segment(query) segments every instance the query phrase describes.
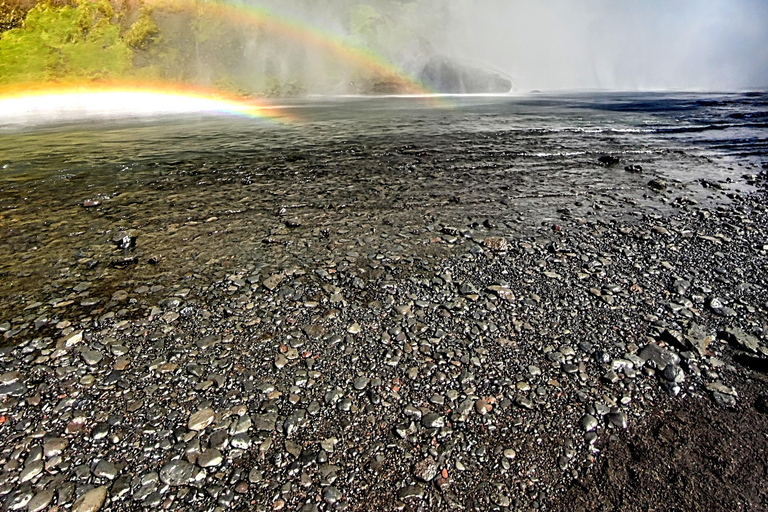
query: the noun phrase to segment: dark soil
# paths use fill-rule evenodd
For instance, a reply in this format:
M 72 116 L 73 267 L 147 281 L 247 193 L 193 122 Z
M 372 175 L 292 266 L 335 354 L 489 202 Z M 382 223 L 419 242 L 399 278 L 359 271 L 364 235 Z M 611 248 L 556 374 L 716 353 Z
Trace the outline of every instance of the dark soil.
M 766 456 L 768 452 L 768 411 L 765 406 L 768 387 L 765 377 L 758 375 L 758 380 L 748 381 L 738 389 L 740 396 L 737 407 L 725 409 L 706 398 L 699 399 L 692 397 L 670 401 L 667 407 L 650 416 L 638 428 L 619 436 L 612 436 L 594 465 L 581 480 L 575 481 L 562 499 L 551 505 L 551 510 L 630 511 L 751 511 L 768 510 L 768 486 Z

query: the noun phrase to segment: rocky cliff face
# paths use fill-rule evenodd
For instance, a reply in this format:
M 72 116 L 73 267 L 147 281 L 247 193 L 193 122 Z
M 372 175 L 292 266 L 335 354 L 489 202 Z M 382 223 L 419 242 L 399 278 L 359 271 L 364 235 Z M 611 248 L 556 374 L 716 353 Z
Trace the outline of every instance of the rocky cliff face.
M 509 93 L 512 88 L 511 80 L 494 71 L 484 69 L 480 66 L 465 64 L 446 57 L 439 56 L 431 58 L 424 67 L 420 75 L 420 79 L 424 85 L 436 92 L 451 94 Z

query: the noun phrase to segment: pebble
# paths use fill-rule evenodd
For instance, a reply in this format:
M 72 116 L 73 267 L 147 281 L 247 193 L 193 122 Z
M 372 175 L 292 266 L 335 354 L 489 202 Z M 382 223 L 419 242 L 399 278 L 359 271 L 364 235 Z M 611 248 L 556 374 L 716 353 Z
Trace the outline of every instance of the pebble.
M 47 489 L 35 494 L 33 498 L 29 502 L 27 506 L 28 512 L 39 512 L 45 509 L 53 500 L 55 493 L 54 489 Z
M 628 421 L 626 413 L 621 412 L 613 412 L 608 415 L 609 422 L 614 426 L 621 429 L 626 429 L 628 425 Z
M 492 405 L 482 399 L 478 399 L 474 405 L 477 413 L 481 415 L 485 415 L 492 411 Z
M 101 486 L 88 491 L 77 500 L 75 502 L 72 508 L 72 512 L 95 512 L 102 508 L 108 494 L 108 490 L 106 486 Z
M 211 449 L 206 450 L 199 455 L 197 459 L 197 463 L 203 468 L 214 467 L 221 465 L 223 458 L 222 454 L 220 450 L 213 448 L 209 448 Z
M 427 414 L 422 417 L 421 422 L 424 427 L 429 428 L 440 428 L 445 425 L 445 421 L 443 417 L 436 413 L 432 412 Z
M 188 428 L 193 431 L 200 431 L 205 429 L 212 424 L 215 417 L 215 412 L 211 409 L 201 409 L 191 414 L 188 421 Z
M 169 485 L 174 486 L 186 485 L 193 477 L 195 469 L 193 465 L 188 462 L 181 460 L 173 460 L 162 467 L 159 474 L 159 477 L 162 482 Z
M 251 212 L 272 212 L 275 204 L 303 204 L 291 191 L 274 186 L 275 197 L 228 203 L 225 208 L 191 207 L 178 226 L 161 231 L 168 247 L 192 243 L 201 255 L 188 263 L 171 249 L 151 267 L 140 254 L 129 269 L 114 269 L 113 225 L 100 232 L 107 249 L 99 248 L 88 229 L 56 266 L 53 280 L 8 307 L 19 310 L 0 322 L 0 334 L 12 342 L 0 349 L 0 429 L 5 433 L 0 488 L 6 508 L 17 510 L 67 509 L 76 495 L 82 510 L 105 508 L 341 510 L 355 508 L 373 491 L 390 497 L 395 507 L 431 510 L 466 506 L 470 498 L 481 508 L 527 508 L 529 496 L 541 510 L 559 491 L 553 481 L 574 476 L 616 430 L 629 428 L 629 413 L 639 421 L 664 392 L 694 401 L 704 388 L 719 406 L 734 407 L 741 375 L 749 375 L 738 361 L 743 355 L 762 362 L 764 310 L 741 267 L 762 275 L 725 235 L 712 236 L 696 215 L 669 222 L 661 215 L 635 219 L 631 227 L 601 220 L 598 206 L 610 210 L 607 195 L 594 204 L 559 206 L 557 224 L 548 221 L 531 237 L 516 236 L 515 220 L 454 217 L 450 209 L 408 225 L 379 223 L 375 217 L 342 214 L 332 202 L 311 222 L 301 206 L 302 223 L 264 215 L 260 223 L 237 224 Z M 701 251 L 722 251 L 712 269 L 696 268 L 701 258 L 680 258 L 688 243 Z M 561 443 L 546 453 L 528 434 L 542 432 Z M 172 262 L 180 261 L 183 279 L 170 283 L 162 275 Z M 142 239 L 148 255 L 159 254 L 159 241 L 150 232 Z M 243 251 L 222 257 L 235 232 Z M 555 308 L 578 320 L 578 330 L 554 316 Z M 736 231 L 714 219 L 713 231 L 735 236 Z M 508 487 L 510 474 L 521 476 L 520 487 Z M 125 230 L 138 218 L 126 212 Z M 226 216 L 233 229 L 217 231 Z M 195 225 L 212 218 L 204 233 Z
M 580 423 L 582 427 L 586 432 L 590 432 L 596 429 L 598 425 L 597 419 L 593 415 L 587 414 L 581 418 Z
M 97 464 L 93 470 L 93 474 L 98 477 L 107 479 L 112 480 L 117 476 L 118 471 L 116 466 L 110 462 L 106 460 L 100 460 Z
M 430 456 L 415 464 L 413 471 L 415 476 L 422 481 L 429 482 L 433 480 L 438 475 L 438 468 L 434 459 Z

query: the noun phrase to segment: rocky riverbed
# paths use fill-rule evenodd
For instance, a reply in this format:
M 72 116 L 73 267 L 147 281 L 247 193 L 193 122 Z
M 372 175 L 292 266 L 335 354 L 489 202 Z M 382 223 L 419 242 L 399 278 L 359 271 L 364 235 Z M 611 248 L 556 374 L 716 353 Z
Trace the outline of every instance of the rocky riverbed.
M 583 189 L 534 200 L 511 198 L 510 176 L 471 153 L 443 154 L 460 136 L 429 152 L 418 145 L 381 153 L 375 145 L 283 155 L 266 176 L 238 154 L 228 168 L 172 161 L 169 173 L 138 169 L 132 174 L 6 179 L 2 195 L 3 271 L 0 360 L 0 501 L 6 510 L 374 510 L 765 509 L 767 495 L 762 458 L 767 409 L 768 214 L 765 172 L 755 164 L 732 164 L 734 178 L 701 179 L 713 170 L 703 158 L 669 152 L 592 154 L 560 157 Z M 680 180 L 658 171 L 666 161 L 703 169 L 695 178 Z M 346 186 L 323 165 L 345 165 L 355 173 Z M 393 171 L 382 179 L 376 161 Z M 533 171 L 520 179 L 534 187 Z M 607 179 L 626 186 L 596 186 Z
M 2 497 L 7 510 L 41 510 L 50 505 L 79 511 L 160 507 L 171 509 L 362 510 L 371 508 L 440 509 L 545 508 L 601 459 L 600 446 L 669 404 L 712 401 L 725 410 L 737 406 L 745 389 L 768 368 L 764 331 L 768 301 L 765 255 L 768 246 L 765 192 L 745 196 L 732 194 L 732 206 L 690 208 L 668 217 L 642 217 L 632 224 L 564 217 L 529 237 L 482 237 L 482 230 L 446 226 L 431 235 L 435 244 L 454 244 L 453 254 L 394 259 L 361 252 L 341 255 L 314 268 L 287 268 L 271 274 L 235 267 L 222 279 L 176 287 L 146 315 L 71 321 L 61 315 L 54 326 L 36 331 L 32 318 L 62 306 L 38 303 L 2 327 L 7 339 L 0 355 Z M 114 303 L 134 304 L 142 290 L 126 289 Z M 76 289 L 68 300 L 84 300 Z

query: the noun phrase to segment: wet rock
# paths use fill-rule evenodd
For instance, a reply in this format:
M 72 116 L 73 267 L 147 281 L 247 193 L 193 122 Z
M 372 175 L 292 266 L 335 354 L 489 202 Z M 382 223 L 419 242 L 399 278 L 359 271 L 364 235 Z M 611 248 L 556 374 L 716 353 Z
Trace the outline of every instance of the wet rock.
M 17 383 L 23 379 L 22 373 L 18 371 L 11 371 L 0 375 L 0 386 L 3 386 Z
M 108 494 L 108 490 L 106 486 L 101 486 L 88 491 L 79 498 L 74 504 L 72 508 L 72 512 L 96 512 L 103 506 Z
M 622 429 L 626 429 L 628 425 L 628 419 L 626 414 L 622 412 L 613 412 L 608 414 L 608 422 L 615 427 Z
M 662 373 L 662 377 L 669 382 L 679 384 L 685 381 L 685 375 L 683 371 L 678 365 L 668 364 L 664 369 Z
M 173 460 L 162 467 L 159 474 L 159 477 L 162 482 L 168 485 L 175 486 L 179 486 L 188 484 L 194 475 L 195 467 L 191 464 L 183 460 Z
M 440 428 L 445 425 L 445 421 L 443 417 L 436 413 L 432 412 L 423 416 L 421 421 L 422 425 L 426 428 Z
M 338 488 L 334 486 L 328 486 L 323 493 L 323 498 L 325 502 L 331 505 L 339 501 L 342 497 L 342 495 Z
M 721 337 L 735 346 L 751 352 L 758 352 L 759 342 L 756 337 L 748 334 L 738 327 L 730 327 L 721 333 Z
M 43 453 L 46 458 L 50 458 L 54 456 L 59 455 L 68 447 L 69 441 L 65 438 L 53 438 L 46 441 L 43 446 Z
M 45 509 L 53 500 L 55 493 L 54 489 L 47 489 L 35 494 L 33 498 L 29 502 L 27 506 L 28 512 L 39 512 Z
M 102 460 L 98 462 L 93 471 L 93 474 L 97 477 L 112 480 L 116 477 L 118 471 L 116 466 L 110 462 L 106 460 Z
M 601 155 L 597 160 L 600 165 L 608 167 L 608 166 L 612 166 L 616 165 L 620 163 L 620 159 L 612 155 Z
M 44 464 L 43 461 L 35 461 L 25 466 L 19 476 L 19 482 L 24 483 L 34 479 L 36 477 L 41 474 L 44 468 Z
M 214 467 L 218 466 L 222 463 L 223 459 L 222 453 L 217 449 L 212 448 L 207 450 L 206 450 L 197 457 L 197 462 L 202 468 Z
M 680 357 L 675 353 L 669 350 L 662 348 L 654 343 L 647 344 L 638 355 L 646 364 L 650 365 L 654 368 L 663 369 L 669 364 L 676 365 L 680 363 Z
M 188 421 L 188 427 L 190 430 L 197 431 L 203 430 L 209 426 L 213 421 L 215 417 L 215 412 L 211 409 L 201 409 L 191 414 Z
M 580 421 L 581 426 L 585 431 L 589 432 L 597 428 L 598 424 L 597 420 L 593 415 L 587 414 L 582 417 Z

